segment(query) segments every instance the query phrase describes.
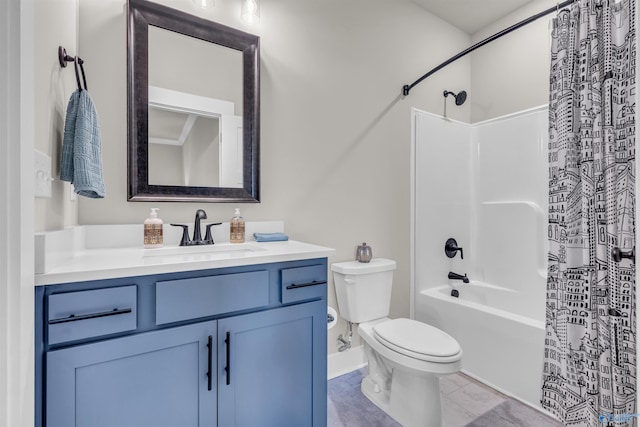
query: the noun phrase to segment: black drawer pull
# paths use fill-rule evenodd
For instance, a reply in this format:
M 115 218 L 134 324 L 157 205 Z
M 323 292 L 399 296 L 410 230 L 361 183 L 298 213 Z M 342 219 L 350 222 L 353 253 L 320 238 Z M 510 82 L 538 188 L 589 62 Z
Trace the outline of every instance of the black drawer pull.
M 231 347 L 230 338 L 230 332 L 226 332 L 226 337 L 225 341 L 226 345 L 226 362 L 227 366 L 224 368 L 226 373 L 226 385 L 230 385 L 231 381 L 231 374 L 230 345 Z
M 314 280 L 314 281 L 306 283 L 300 284 L 292 284 L 287 286 L 286 289 L 288 290 L 313 286 L 327 284 L 327 282 L 325 281 L 318 281 Z
M 132 308 L 117 309 L 117 308 L 110 311 L 89 314 L 83 315 L 75 315 L 73 314 L 67 317 L 49 320 L 48 323 L 50 325 L 78 321 L 91 319 L 111 316 L 132 313 Z
M 208 359 L 207 364 L 208 368 L 207 373 L 207 377 L 208 391 L 212 391 L 212 373 L 213 375 L 212 368 L 213 346 L 213 342 L 212 338 L 214 338 L 210 335 L 209 334 L 207 343 L 208 351 Z

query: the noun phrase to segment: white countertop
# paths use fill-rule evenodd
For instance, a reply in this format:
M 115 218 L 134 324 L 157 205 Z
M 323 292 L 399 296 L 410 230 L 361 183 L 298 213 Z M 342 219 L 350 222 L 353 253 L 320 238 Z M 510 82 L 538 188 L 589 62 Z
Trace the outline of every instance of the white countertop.
M 222 243 L 213 245 L 185 247 L 171 246 L 155 249 L 144 249 L 140 247 L 124 248 L 108 248 L 86 249 L 77 252 L 45 273 L 35 275 L 35 286 L 44 285 L 145 275 L 249 265 L 328 257 L 336 253 L 334 249 L 296 241 L 285 241 L 260 243 L 253 241 L 241 244 Z
M 213 228 L 214 245 L 178 247 L 182 232 L 178 228 L 164 225 L 164 247 L 153 249 L 144 249 L 142 244 L 143 224 L 73 226 L 63 229 L 35 234 L 35 286 L 44 285 L 186 271 L 239 266 L 328 257 L 335 253 L 334 249 L 292 240 L 260 243 L 253 241 L 253 232 L 284 232 L 284 223 L 280 221 L 246 222 L 247 242 L 240 244 L 228 243 L 229 223 L 224 223 Z

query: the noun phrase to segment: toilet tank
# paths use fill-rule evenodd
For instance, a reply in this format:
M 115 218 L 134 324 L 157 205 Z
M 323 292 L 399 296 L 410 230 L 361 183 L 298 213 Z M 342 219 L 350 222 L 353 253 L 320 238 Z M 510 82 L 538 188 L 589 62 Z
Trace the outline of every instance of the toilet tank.
M 391 296 L 393 273 L 396 267 L 396 261 L 379 258 L 372 260 L 368 263 L 353 261 L 332 264 L 332 269 L 340 316 L 353 323 L 361 323 L 388 316 Z

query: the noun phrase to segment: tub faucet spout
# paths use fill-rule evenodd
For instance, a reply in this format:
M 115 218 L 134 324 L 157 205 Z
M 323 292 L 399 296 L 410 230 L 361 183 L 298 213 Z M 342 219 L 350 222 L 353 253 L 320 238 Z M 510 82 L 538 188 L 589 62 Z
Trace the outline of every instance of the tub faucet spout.
M 462 280 L 464 284 L 465 283 L 469 283 L 469 278 L 468 278 L 466 273 L 463 275 L 458 274 L 453 272 L 449 272 L 448 275 L 448 279 L 455 280 Z

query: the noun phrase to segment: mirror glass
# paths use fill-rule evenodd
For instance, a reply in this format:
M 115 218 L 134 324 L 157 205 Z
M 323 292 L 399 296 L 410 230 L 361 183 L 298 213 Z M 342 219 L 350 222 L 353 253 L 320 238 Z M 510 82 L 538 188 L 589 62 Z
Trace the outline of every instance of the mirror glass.
M 220 186 L 218 146 L 220 141 L 219 134 L 219 119 L 157 109 L 150 107 L 149 116 L 149 152 L 148 156 L 149 172 L 149 184 L 154 185 L 200 186 Z M 241 181 L 234 186 L 242 185 Z
M 259 41 L 258 37 L 160 5 L 142 0 L 130 0 L 128 21 L 129 147 L 129 201 L 206 201 L 211 202 L 258 201 L 259 93 Z
M 161 185 L 241 188 L 243 184 L 242 167 L 242 53 L 238 51 L 154 26 L 149 26 L 148 51 L 149 75 L 148 157 L 149 185 Z M 165 66 L 167 51 L 180 53 L 180 61 L 171 66 Z M 223 128 L 227 134 L 222 138 Z

